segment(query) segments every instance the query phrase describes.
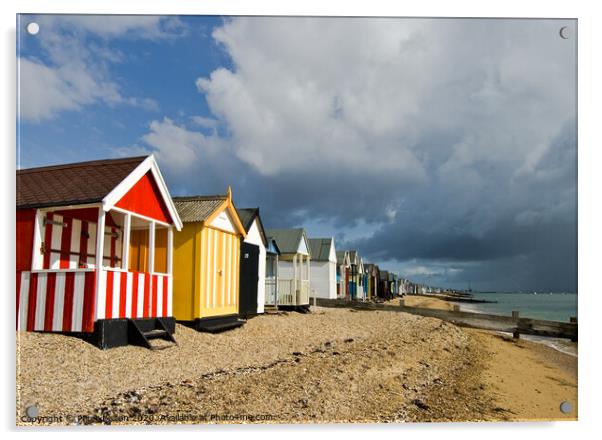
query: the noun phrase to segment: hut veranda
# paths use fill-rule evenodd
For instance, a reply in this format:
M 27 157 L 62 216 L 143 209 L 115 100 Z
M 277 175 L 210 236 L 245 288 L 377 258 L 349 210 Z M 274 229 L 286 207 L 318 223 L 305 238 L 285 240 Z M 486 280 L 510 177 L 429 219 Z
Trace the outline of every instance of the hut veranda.
M 102 348 L 125 345 L 133 338 L 141 338 L 143 343 L 148 337 L 158 335 L 169 340 L 175 329 L 172 307 L 173 232 L 183 227 L 155 160 L 152 156 L 96 161 L 17 170 L 16 230 L 17 330 L 85 333 Z

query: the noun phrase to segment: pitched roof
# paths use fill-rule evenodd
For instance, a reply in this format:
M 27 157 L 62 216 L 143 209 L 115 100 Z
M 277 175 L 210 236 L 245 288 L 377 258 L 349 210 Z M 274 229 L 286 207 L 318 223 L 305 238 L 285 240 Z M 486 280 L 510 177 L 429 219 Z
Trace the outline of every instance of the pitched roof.
M 279 249 L 275 239 L 271 237 L 267 237 L 266 251 L 267 253 L 276 254 L 280 255 L 281 253 L 280 249 Z
M 148 157 L 145 156 L 91 161 L 17 170 L 16 175 L 16 208 L 37 208 L 44 207 L 74 205 L 100 202 L 139 165 Z
M 210 196 L 198 196 L 176 197 L 173 198 L 175 205 L 182 222 L 193 222 L 204 221 L 220 207 L 227 199 L 227 195 L 212 195 Z
M 339 264 L 343 264 L 344 262 L 345 256 L 347 253 L 347 251 L 337 251 L 336 253 L 337 259 L 337 263 Z
M 295 228 L 291 229 L 270 229 L 266 231 L 266 235 L 276 241 L 278 247 L 283 255 L 288 253 L 293 254 L 297 253 L 300 242 L 303 238 L 304 234 L 304 230 L 301 228 Z M 311 249 L 308 249 L 311 257 Z
M 264 227 L 261 218 L 259 214 L 259 207 L 255 208 L 238 208 L 236 209 L 243 225 L 247 233 L 248 233 L 253 223 L 256 218 L 258 219 L 259 232 L 266 247 L 268 244 Z
M 349 253 L 349 257 L 351 264 L 357 264 L 353 262 L 357 260 L 358 254 L 356 250 L 349 250 L 348 253 Z M 359 264 L 359 261 L 356 263 Z
M 236 208 L 243 225 L 248 232 L 251 226 L 253 221 L 259 212 L 259 208 Z
M 313 239 L 309 239 L 309 245 L 310 249 L 311 257 L 313 261 L 329 261 L 331 247 L 333 242 L 333 238 L 317 238 Z

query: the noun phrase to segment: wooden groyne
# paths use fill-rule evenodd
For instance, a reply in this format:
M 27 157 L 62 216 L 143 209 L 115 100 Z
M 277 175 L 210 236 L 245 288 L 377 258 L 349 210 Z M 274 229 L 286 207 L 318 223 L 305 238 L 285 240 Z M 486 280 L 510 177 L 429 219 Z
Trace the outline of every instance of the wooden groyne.
M 520 334 L 541 336 L 570 339 L 576 343 L 578 335 L 578 325 L 575 318 L 570 322 L 550 321 L 519 317 L 519 312 L 513 312 L 511 316 L 486 314 L 460 311 L 457 305 L 452 311 L 435 309 L 412 307 L 405 306 L 402 299 L 399 305 L 381 304 L 369 302 L 363 302 L 338 299 L 330 299 L 314 298 L 311 304 L 323 307 L 331 307 L 350 308 L 360 310 L 376 310 L 409 313 L 426 317 L 432 317 L 447 321 L 459 326 L 512 333 L 517 339 Z

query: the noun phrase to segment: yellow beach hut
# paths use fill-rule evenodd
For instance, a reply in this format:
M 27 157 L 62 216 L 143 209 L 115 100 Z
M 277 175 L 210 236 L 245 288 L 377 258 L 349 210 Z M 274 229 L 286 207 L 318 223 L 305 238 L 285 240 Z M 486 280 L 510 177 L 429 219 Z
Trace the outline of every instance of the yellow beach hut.
M 173 199 L 183 224 L 182 231 L 174 235 L 174 246 L 173 269 L 174 274 L 173 295 L 173 312 L 176 319 L 200 331 L 218 332 L 237 327 L 243 324 L 239 319 L 239 277 L 241 241 L 247 234 L 232 201 L 231 188 L 226 195 L 179 197 Z

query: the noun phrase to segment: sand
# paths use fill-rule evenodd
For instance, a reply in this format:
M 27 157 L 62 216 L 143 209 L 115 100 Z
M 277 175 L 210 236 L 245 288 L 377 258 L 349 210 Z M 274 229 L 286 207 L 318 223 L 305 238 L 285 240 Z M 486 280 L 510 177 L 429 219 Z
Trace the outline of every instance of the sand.
M 38 405 L 41 417 L 56 417 L 45 421 L 58 424 L 87 423 L 228 423 L 371 422 L 497 420 L 528 420 L 540 418 L 561 418 L 558 399 L 576 399 L 576 359 L 537 344 L 506 341 L 493 334 L 463 329 L 436 319 L 395 312 L 350 310 L 312 307 L 312 314 L 304 315 L 295 313 L 258 316 L 241 328 L 218 335 L 199 333 L 178 324 L 176 335 L 179 347 L 154 352 L 134 346 L 102 351 L 76 338 L 60 335 L 36 333 L 18 333 L 17 422 L 21 423 L 24 408 L 32 404 Z M 533 385 L 533 391 L 521 384 L 521 379 Z
M 500 407 L 507 409 L 510 413 L 509 419 L 519 421 L 576 420 L 578 412 L 577 397 L 577 357 L 562 353 L 542 344 L 526 341 L 522 339 L 516 340 L 509 336 L 478 330 L 465 330 L 474 338 L 487 354 L 486 368 L 480 377 L 489 389 L 489 394 Z M 574 410 L 566 415 L 558 409 L 563 401 L 570 402 Z
M 407 295 L 403 298 L 404 302 L 404 305 L 408 307 L 427 308 L 445 310 L 453 310 L 453 304 L 443 300 L 436 298 L 421 296 Z M 399 297 L 386 302 L 386 304 L 398 305 L 400 301 Z

